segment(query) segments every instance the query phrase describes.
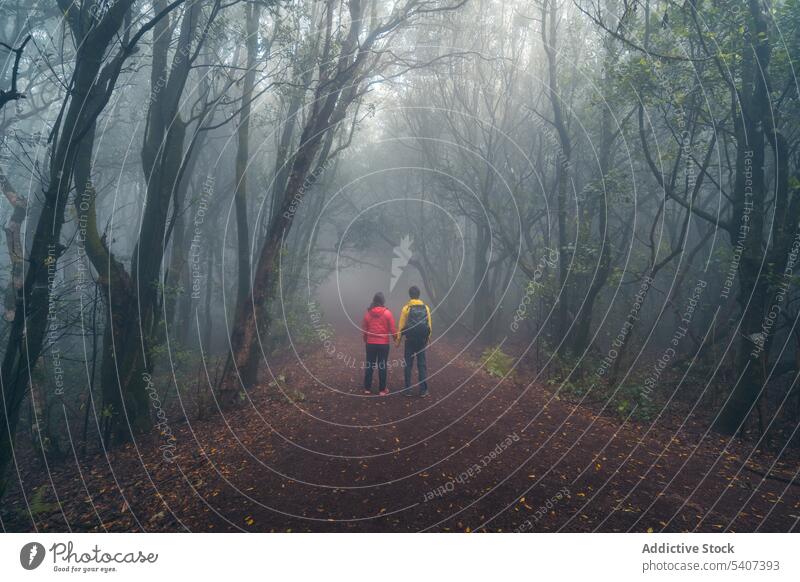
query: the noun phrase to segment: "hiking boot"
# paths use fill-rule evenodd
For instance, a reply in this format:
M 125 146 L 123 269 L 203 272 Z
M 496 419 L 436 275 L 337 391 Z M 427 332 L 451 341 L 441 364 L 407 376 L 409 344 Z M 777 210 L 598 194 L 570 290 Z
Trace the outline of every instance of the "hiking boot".
M 429 396 L 429 392 L 427 391 L 419 394 L 420 399 L 421 398 L 425 398 Z
M 411 398 L 415 396 L 411 390 L 412 389 L 405 389 L 403 392 L 403 396 L 406 397 Z

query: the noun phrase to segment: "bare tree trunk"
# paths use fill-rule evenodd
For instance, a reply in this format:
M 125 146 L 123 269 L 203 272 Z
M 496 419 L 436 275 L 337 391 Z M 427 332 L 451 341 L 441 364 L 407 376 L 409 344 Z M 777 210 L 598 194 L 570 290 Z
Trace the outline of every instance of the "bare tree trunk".
M 21 240 L 21 229 L 27 213 L 27 200 L 18 194 L 12 186 L 8 178 L 0 167 L 0 186 L 4 195 L 14 209 L 5 228 L 7 244 L 11 269 L 11 276 L 5 298 L 5 319 L 10 322 L 14 320 L 18 297 L 23 285 L 23 261 L 24 251 Z
M 101 289 L 105 306 L 105 320 L 102 350 L 101 375 L 103 417 L 106 425 L 104 437 L 107 445 L 117 442 L 123 442 L 131 438 L 131 432 L 143 431 L 150 427 L 149 401 L 142 376 L 143 370 L 139 356 L 141 351 L 139 345 L 134 342 L 138 332 L 135 314 L 136 298 L 131 279 L 122 263 L 111 253 L 97 227 L 95 207 L 96 194 L 91 178 L 91 155 L 93 147 L 94 128 L 91 129 L 75 163 L 76 196 L 75 201 L 80 231 L 79 240 L 83 245 L 87 256 L 98 274 L 98 284 Z M 131 374 L 134 369 L 140 378 L 137 384 L 125 375 Z
M 557 212 L 559 251 L 559 289 L 555 336 L 560 338 L 566 333 L 569 326 L 569 297 L 567 281 L 572 254 L 569 250 L 571 242 L 568 215 L 567 190 L 571 168 L 572 145 L 563 111 L 562 98 L 559 89 L 557 54 L 557 22 L 558 12 L 554 0 L 544 0 L 542 7 L 542 23 L 541 32 L 543 45 L 547 59 L 548 79 L 548 94 L 553 113 L 553 122 L 559 138 L 560 152 L 557 158 Z
M 605 188 L 600 189 L 601 195 L 596 195 L 598 199 L 588 201 L 584 212 L 584 222 L 589 225 L 588 231 L 590 235 L 594 214 L 598 220 L 598 229 L 597 238 L 602 246 L 599 253 L 597 269 L 587 291 L 582 304 L 577 314 L 572 336 L 571 349 L 576 356 L 581 357 L 589 345 L 589 339 L 594 306 L 599 294 L 605 286 L 611 272 L 611 244 L 608 227 L 608 202 L 607 192 Z M 604 105 L 602 113 L 599 159 L 600 163 L 599 171 L 602 181 L 607 176 L 612 164 L 613 156 L 613 146 L 616 140 L 611 130 L 611 115 L 608 107 Z M 586 239 L 583 244 L 591 244 L 591 240 Z
M 58 3 L 78 40 L 74 72 L 67 104 L 53 131 L 49 183 L 43 195 L 43 207 L 35 228 L 23 286 L 19 295 L 2 364 L 3 410 L 0 416 L 0 498 L 6 490 L 5 472 L 11 458 L 20 407 L 28 388 L 28 378 L 41 353 L 47 326 L 47 313 L 49 301 L 48 269 L 54 269 L 64 249 L 60 241 L 66 205 L 69 197 L 75 160 L 83 140 L 98 116 L 107 104 L 123 64 L 132 51 L 134 43 L 128 42 L 127 33 L 124 39 L 125 44 L 104 68 L 104 57 L 109 46 L 118 39 L 117 33 L 130 9 L 133 0 L 119 0 L 111 5 L 101 20 L 91 27 L 84 27 L 86 15 L 67 0 Z
M 736 224 L 749 214 L 749 229 L 742 242 L 739 228 L 730 228 L 731 245 L 744 247 L 738 267 L 740 278 L 737 300 L 742 309 L 739 346 L 736 358 L 739 377 L 726 404 L 717 417 L 715 427 L 724 433 L 734 434 L 743 428 L 746 419 L 757 402 L 763 377 L 759 368 L 760 357 L 768 357 L 769 339 L 760 335 L 768 298 L 768 278 L 764 272 L 760 274 L 763 255 L 762 242 L 766 188 L 764 172 L 765 154 L 765 129 L 770 126 L 771 107 L 769 89 L 769 68 L 771 49 L 767 23 L 759 1 L 749 0 L 749 24 L 750 36 L 745 40 L 742 52 L 742 89 L 738 92 L 738 101 L 741 111 L 734 114 L 735 120 L 737 149 L 732 222 Z
M 184 173 L 188 178 L 180 181 L 177 186 L 173 216 L 174 223 L 169 267 L 164 282 L 165 289 L 174 286 L 164 297 L 164 307 L 165 329 L 167 324 L 172 324 L 172 336 L 183 340 L 188 322 L 186 318 L 176 314 L 179 309 L 180 301 L 191 295 L 191 276 L 186 268 L 189 259 L 187 253 L 191 236 L 193 231 L 191 223 L 187 222 L 184 208 L 187 192 L 192 182 L 188 177 L 192 175 L 200 157 L 199 152 L 207 134 L 203 132 L 197 139 L 195 146 L 187 155 L 186 165 Z
M 242 104 L 239 114 L 238 138 L 235 165 L 235 188 L 234 201 L 236 213 L 238 252 L 238 271 L 237 304 L 244 303 L 249 295 L 250 263 L 247 193 L 247 170 L 249 159 L 249 135 L 252 97 L 254 89 L 258 48 L 258 29 L 261 9 L 258 4 L 245 4 L 246 40 L 247 51 L 246 60 L 246 73 L 243 81 Z
M 493 310 L 491 292 L 489 288 L 489 260 L 487 255 L 491 244 L 491 238 L 487 224 L 478 222 L 475 224 L 477 231 L 475 242 L 475 253 L 473 267 L 473 288 L 474 292 L 473 309 L 473 331 L 482 340 L 489 343 L 493 340 L 491 314 Z
M 265 228 L 261 229 L 265 237 L 280 203 L 280 197 L 285 189 L 291 167 L 288 161 L 292 142 L 298 122 L 298 115 L 303 104 L 303 99 L 307 91 L 314 73 L 314 63 L 319 51 L 319 36 L 312 45 L 309 57 L 302 59 L 299 54 L 294 57 L 298 60 L 295 77 L 299 86 L 292 89 L 277 149 L 273 181 L 270 196 L 269 212 L 264 212 L 265 222 Z M 313 3 L 310 21 L 317 27 L 321 2 Z M 263 244 L 262 235 L 259 231 L 259 247 Z
M 147 178 L 146 200 L 138 239 L 133 252 L 130 275 L 118 261 L 108 273 L 111 303 L 108 307 L 108 329 L 114 334 L 113 353 L 108 347 L 104 348 L 102 375 L 104 398 L 116 410 L 123 405 L 128 422 L 124 423 L 122 415 L 112 412 L 112 436 L 117 442 L 131 437 L 128 425 L 136 432 L 147 429 L 150 424 L 147 389 L 153 368 L 150 352 L 154 336 L 159 336 L 159 300 L 161 296 L 161 267 L 170 232 L 167 226 L 170 206 L 176 212 L 175 200 L 187 158 L 184 148 L 187 124 L 179 116 L 181 96 L 185 87 L 197 47 L 194 43 L 201 5 L 200 0 L 190 0 L 184 12 L 173 58 L 168 68 L 167 61 L 172 36 L 167 21 L 161 20 L 153 29 L 154 37 L 151 78 L 151 97 L 142 152 L 143 167 Z M 167 10 L 166 0 L 160 0 L 155 3 L 157 11 Z M 112 370 L 113 382 L 108 387 Z M 130 419 L 129 406 L 134 416 Z
M 315 92 L 312 109 L 301 136 L 298 149 L 292 158 L 290 175 L 271 222 L 256 265 L 250 297 L 237 307 L 231 339 L 231 350 L 220 381 L 220 400 L 223 406 L 232 406 L 237 400 L 240 387 L 248 390 L 257 384 L 261 336 L 268 328 L 269 301 L 273 298 L 277 277 L 277 262 L 283 239 L 291 228 L 298 207 L 309 185 L 308 180 L 315 181 L 317 177 L 309 174 L 327 133 L 333 131 L 345 116 L 348 108 L 357 96 L 358 83 L 354 82 L 374 40 L 369 37 L 360 47 L 358 42 L 363 23 L 363 7 L 361 2 L 350 1 L 350 21 L 347 34 L 339 50 L 339 56 L 332 65 L 321 69 L 319 83 Z M 333 0 L 327 2 L 326 38 L 327 46 L 322 62 L 328 61 L 334 37 L 333 28 Z

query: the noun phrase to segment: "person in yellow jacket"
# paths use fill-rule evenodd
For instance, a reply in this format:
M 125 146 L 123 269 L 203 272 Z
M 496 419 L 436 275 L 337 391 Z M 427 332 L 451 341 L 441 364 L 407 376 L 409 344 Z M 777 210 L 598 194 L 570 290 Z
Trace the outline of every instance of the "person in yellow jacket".
M 404 396 L 413 396 L 411 388 L 411 379 L 413 363 L 415 358 L 417 362 L 419 393 L 420 397 L 428 397 L 426 354 L 426 349 L 431 333 L 432 328 L 430 308 L 420 299 L 420 290 L 416 285 L 409 288 L 410 300 L 402 309 L 396 335 L 396 343 L 398 347 L 405 336 L 404 357 L 404 379 L 405 385 Z

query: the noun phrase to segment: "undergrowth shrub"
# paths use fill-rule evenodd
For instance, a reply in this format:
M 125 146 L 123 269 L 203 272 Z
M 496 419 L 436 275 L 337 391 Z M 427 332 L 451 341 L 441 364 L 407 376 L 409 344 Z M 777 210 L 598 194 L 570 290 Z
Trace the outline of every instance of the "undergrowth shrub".
M 513 377 L 512 369 L 514 364 L 514 358 L 500 350 L 498 346 L 485 349 L 481 357 L 481 363 L 486 371 L 493 377 Z

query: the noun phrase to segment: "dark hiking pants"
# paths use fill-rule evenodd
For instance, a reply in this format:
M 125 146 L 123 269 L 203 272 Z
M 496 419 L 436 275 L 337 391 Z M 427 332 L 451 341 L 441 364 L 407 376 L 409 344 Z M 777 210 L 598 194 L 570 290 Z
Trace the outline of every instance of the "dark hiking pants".
M 387 382 L 387 369 L 386 364 L 389 351 L 389 344 L 366 344 L 366 360 L 364 386 L 365 390 L 371 390 L 373 373 L 376 368 L 378 369 L 379 385 L 379 390 L 383 390 L 386 386 Z
M 426 348 L 427 342 L 412 341 L 406 337 L 404 355 L 404 377 L 405 387 L 408 392 L 411 388 L 411 383 L 412 369 L 415 356 L 417 362 L 419 393 L 421 395 L 426 394 L 428 390 L 427 381 Z

